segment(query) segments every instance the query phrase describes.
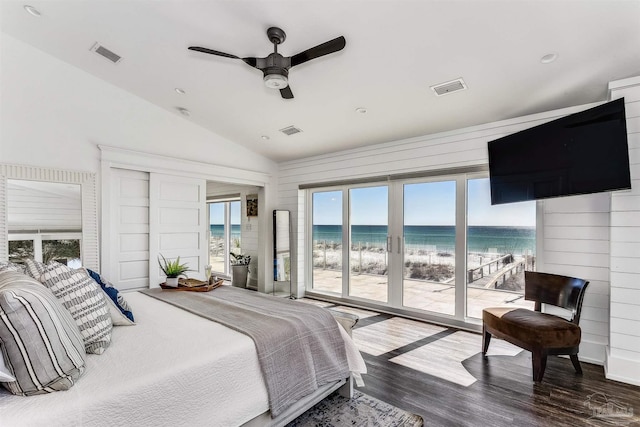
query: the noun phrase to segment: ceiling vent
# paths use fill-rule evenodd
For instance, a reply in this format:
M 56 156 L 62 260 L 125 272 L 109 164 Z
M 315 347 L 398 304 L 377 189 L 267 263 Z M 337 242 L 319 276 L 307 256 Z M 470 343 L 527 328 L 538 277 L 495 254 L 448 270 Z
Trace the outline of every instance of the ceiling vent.
M 437 96 L 440 96 L 452 93 L 460 90 L 467 89 L 466 85 L 462 78 L 458 79 L 436 85 L 430 87 L 435 92 Z
M 290 126 L 279 130 L 283 133 L 288 136 L 289 136 L 302 132 L 302 130 L 294 126 Z
M 108 49 L 96 42 L 92 47 L 90 50 L 98 54 L 107 59 L 113 63 L 117 63 L 122 59 L 121 56 L 120 56 Z

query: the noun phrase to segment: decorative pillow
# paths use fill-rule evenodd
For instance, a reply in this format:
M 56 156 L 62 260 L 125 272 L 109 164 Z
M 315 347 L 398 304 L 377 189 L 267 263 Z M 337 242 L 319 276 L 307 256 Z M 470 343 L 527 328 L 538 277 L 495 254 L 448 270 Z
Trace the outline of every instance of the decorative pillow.
M 21 273 L 25 274 L 25 266 L 20 264 L 13 263 L 13 262 L 8 261 L 6 262 L 0 262 L 0 272 L 8 271 L 12 271 Z
M 100 274 L 89 269 L 86 269 L 87 273 L 95 282 L 101 286 L 103 292 L 108 296 L 107 300 L 112 321 L 114 326 L 122 326 L 135 325 L 134 317 L 128 304 L 120 292 L 109 282 L 103 278 Z
M 2 272 L 0 278 L 0 346 L 6 368 L 15 381 L 1 383 L 12 393 L 26 396 L 70 389 L 85 370 L 85 350 L 82 337 L 75 321 L 54 295 L 38 281 L 23 274 L 15 272 Z
M 98 285 L 89 277 L 84 269 L 74 270 L 60 263 L 52 262 L 46 266 L 44 273 L 40 277 L 40 281 L 51 290 L 76 321 L 82 335 L 87 353 L 102 354 L 109 345 L 111 340 L 112 323 L 105 296 Z
M 33 259 L 25 259 L 25 273 L 34 279 L 38 280 L 46 268 L 46 264 L 40 262 Z
M 11 376 L 9 371 L 6 367 L 4 363 L 4 360 L 1 347 L 0 348 L 0 382 L 7 382 L 16 381 L 15 377 Z

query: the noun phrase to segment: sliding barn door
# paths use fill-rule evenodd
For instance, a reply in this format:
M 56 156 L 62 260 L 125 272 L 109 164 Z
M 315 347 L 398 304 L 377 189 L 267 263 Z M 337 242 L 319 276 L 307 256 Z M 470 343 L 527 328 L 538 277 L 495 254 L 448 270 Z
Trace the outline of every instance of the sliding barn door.
M 150 287 L 156 287 L 166 279 L 160 270 L 157 259 L 162 255 L 170 261 L 180 257 L 180 263 L 186 263 L 192 271 L 188 272 L 189 277 L 202 279 L 204 275 L 204 268 L 207 263 L 207 241 L 208 237 L 206 207 L 206 180 L 151 173 L 150 178 L 149 210 L 150 214 L 150 245 L 149 249 L 150 255 L 149 273 Z
M 102 273 L 121 290 L 127 290 L 145 288 L 149 287 L 149 173 L 138 171 L 112 168 L 111 173 L 111 189 L 109 247 L 110 253 L 108 271 Z

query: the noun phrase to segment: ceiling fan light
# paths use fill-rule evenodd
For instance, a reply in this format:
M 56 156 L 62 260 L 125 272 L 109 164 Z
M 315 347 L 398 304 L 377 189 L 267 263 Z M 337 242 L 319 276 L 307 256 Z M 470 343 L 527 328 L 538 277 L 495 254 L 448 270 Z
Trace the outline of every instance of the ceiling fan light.
M 263 80 L 266 87 L 273 89 L 285 89 L 288 85 L 288 81 L 287 77 L 279 74 L 266 74 Z

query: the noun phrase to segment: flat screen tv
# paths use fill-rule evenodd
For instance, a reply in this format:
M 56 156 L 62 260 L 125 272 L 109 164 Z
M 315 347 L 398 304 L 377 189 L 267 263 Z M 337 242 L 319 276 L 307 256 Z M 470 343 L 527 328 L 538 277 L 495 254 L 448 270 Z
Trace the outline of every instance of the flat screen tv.
M 614 101 L 577 113 L 489 142 L 488 149 L 491 195 L 491 205 L 515 202 L 631 188 L 624 99 Z

